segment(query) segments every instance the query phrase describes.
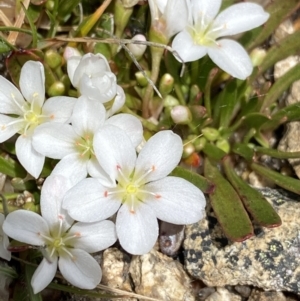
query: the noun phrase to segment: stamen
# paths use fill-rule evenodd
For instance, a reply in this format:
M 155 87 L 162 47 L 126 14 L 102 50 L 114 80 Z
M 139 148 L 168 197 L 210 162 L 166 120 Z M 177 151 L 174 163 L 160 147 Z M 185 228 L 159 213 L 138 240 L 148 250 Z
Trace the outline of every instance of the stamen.
M 140 177 L 134 181 L 136 186 L 140 185 L 140 184 L 144 178 L 152 172 L 156 170 L 156 168 L 153 164 L 151 168 L 152 169 L 150 169 L 147 171 Z

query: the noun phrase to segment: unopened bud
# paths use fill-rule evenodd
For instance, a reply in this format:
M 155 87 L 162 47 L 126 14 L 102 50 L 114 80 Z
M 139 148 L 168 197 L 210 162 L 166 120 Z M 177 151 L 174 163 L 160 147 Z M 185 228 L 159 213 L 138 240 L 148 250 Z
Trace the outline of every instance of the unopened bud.
M 160 81 L 159 84 L 159 90 L 163 97 L 167 96 L 170 92 L 172 92 L 174 85 L 174 78 L 169 74 L 167 73 L 162 76 Z
M 202 130 L 203 135 L 207 140 L 211 141 L 215 141 L 219 138 L 220 134 L 218 130 L 214 128 L 208 127 L 204 128 Z
M 201 105 L 202 101 L 202 93 L 198 85 L 192 85 L 190 89 L 189 100 L 189 102 L 190 104 Z
M 207 141 L 205 137 L 200 137 L 196 139 L 195 139 L 193 143 L 197 152 L 202 151 L 203 147 L 204 148 Z
M 180 105 L 173 107 L 171 111 L 171 117 L 175 124 L 187 124 L 191 122 L 192 120 L 192 116 L 190 111 L 188 107 Z
M 223 138 L 219 138 L 216 142 L 216 146 L 220 149 L 224 151 L 224 152 L 228 154 L 230 150 L 230 146 L 229 142 L 225 139 Z
M 59 81 L 57 81 L 53 83 L 49 88 L 47 92 L 47 93 L 50 97 L 59 96 L 63 95 L 65 92 L 65 87 L 63 83 Z
M 267 53 L 266 50 L 265 50 L 261 48 L 256 48 L 251 51 L 250 56 L 252 63 L 254 67 L 257 66 L 261 65 Z
M 168 95 L 164 98 L 163 102 L 163 106 L 166 107 L 173 107 L 179 105 L 179 101 L 174 97 L 170 95 Z
M 140 86 L 145 87 L 149 84 L 148 83 L 147 79 L 141 71 L 135 73 L 135 77 L 137 81 L 137 82 Z M 149 70 L 145 70 L 147 71 L 144 71 L 147 75 L 149 77 L 151 76 L 151 72 Z
M 45 61 L 49 66 L 50 68 L 54 69 L 62 65 L 62 59 L 61 55 L 56 52 L 55 50 L 51 49 L 50 49 L 46 51 L 45 56 Z
M 188 143 L 184 144 L 182 157 L 183 159 L 187 158 L 192 154 L 195 152 L 195 148 L 192 142 L 186 142 Z
M 138 61 L 141 58 L 146 50 L 147 46 L 143 44 L 138 44 L 132 43 L 127 45 L 128 48 Z M 132 41 L 138 41 L 145 42 L 146 40 L 145 36 L 141 34 L 136 34 L 132 39 Z
M 79 51 L 75 48 L 71 47 L 66 47 L 64 51 L 63 56 L 66 61 L 70 58 L 74 56 L 82 57 L 81 56 L 81 55 Z

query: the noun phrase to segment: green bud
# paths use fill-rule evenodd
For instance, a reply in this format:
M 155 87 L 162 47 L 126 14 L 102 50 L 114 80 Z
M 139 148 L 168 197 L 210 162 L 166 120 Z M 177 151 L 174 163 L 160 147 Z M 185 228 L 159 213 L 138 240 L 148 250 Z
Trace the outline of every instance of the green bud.
M 137 110 L 141 110 L 142 106 L 141 100 L 140 99 L 133 96 L 127 93 L 125 93 L 126 99 L 125 97 L 125 102 L 126 106 L 130 109 Z
M 53 0 L 48 0 L 46 3 L 46 8 L 48 11 L 52 11 L 54 9 L 55 3 Z
M 145 87 L 148 85 L 148 82 L 146 78 L 141 71 L 139 71 L 135 73 L 135 77 L 137 82 L 140 86 Z M 152 73 L 148 70 L 145 71 L 145 72 L 150 79 L 151 74 Z
M 220 149 L 224 151 L 225 153 L 229 153 L 230 149 L 230 145 L 228 141 L 227 140 L 223 138 L 219 138 L 216 142 L 216 146 Z
M 169 74 L 167 73 L 162 76 L 160 81 L 159 84 L 159 90 L 163 97 L 167 96 L 170 92 L 172 92 L 174 85 L 174 78 Z
M 184 159 L 188 157 L 193 153 L 195 152 L 195 148 L 192 142 L 186 142 L 188 143 L 184 144 L 183 148 L 183 152 L 182 157 Z
M 173 107 L 179 105 L 179 101 L 174 97 L 170 95 L 167 95 L 163 100 L 163 106 L 166 107 Z
M 250 56 L 252 63 L 254 67 L 257 66 L 261 65 L 267 53 L 266 50 L 265 50 L 261 48 L 256 48 L 251 51 Z
M 214 128 L 208 127 L 202 129 L 202 132 L 205 138 L 210 141 L 215 141 L 219 138 L 220 134 L 218 130 Z
M 190 89 L 189 102 L 190 104 L 201 105 L 202 103 L 202 93 L 198 85 L 192 85 Z
M 192 112 L 193 119 L 198 120 L 196 119 L 201 119 L 206 115 L 207 111 L 205 107 L 204 106 L 196 105 L 192 105 L 191 107 L 190 105 L 191 114 Z
M 204 148 L 207 141 L 205 137 L 200 137 L 196 139 L 193 142 L 194 145 L 197 152 L 201 151 Z
M 50 49 L 46 51 L 45 56 L 45 61 L 49 66 L 50 68 L 55 69 L 60 66 L 62 65 L 62 59 L 61 55 L 56 52 L 55 50 L 51 49 Z
M 51 97 L 55 96 L 59 96 L 64 95 L 65 91 L 65 87 L 63 83 L 59 81 L 57 81 L 53 83 L 49 88 L 47 92 L 47 94 Z
M 37 207 L 33 202 L 27 202 L 29 203 L 25 203 L 23 207 L 23 209 L 34 212 L 38 212 L 38 208 Z
M 115 1 L 114 10 L 114 20 L 116 29 L 116 33 L 117 37 L 121 37 L 122 34 L 130 18 L 133 11 L 133 8 L 131 7 L 125 7 L 122 2 L 123 1 L 117 0 Z
M 189 124 L 192 120 L 192 115 L 188 107 L 180 105 L 173 107 L 171 111 L 171 117 L 175 124 Z

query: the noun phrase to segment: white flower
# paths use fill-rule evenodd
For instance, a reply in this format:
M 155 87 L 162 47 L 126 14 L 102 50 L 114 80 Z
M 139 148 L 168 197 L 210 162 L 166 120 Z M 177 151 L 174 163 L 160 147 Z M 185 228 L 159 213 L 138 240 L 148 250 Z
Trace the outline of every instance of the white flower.
M 49 98 L 45 103 L 45 83 L 44 66 L 39 62 L 29 61 L 24 64 L 21 70 L 20 79 L 20 89 L 22 93 L 10 82 L 0 75 L 0 143 L 7 140 L 17 133 L 21 134 L 16 141 L 16 154 L 20 162 L 29 173 L 37 179 L 43 167 L 45 157 L 34 149 L 32 145 L 32 136 L 36 128 L 41 124 L 46 122 L 55 123 L 53 122 L 63 123 L 69 121 L 76 98 L 62 96 Z M 16 116 L 9 116 L 4 114 L 14 115 Z
M 86 96 L 92 100 L 99 101 L 102 103 L 113 102 L 115 97 L 119 97 L 117 107 L 114 108 L 114 113 L 124 105 L 125 101 L 125 95 L 122 88 L 116 84 L 116 76 L 112 73 L 106 58 L 100 54 L 96 54 L 88 53 L 83 56 L 79 56 L 77 51 L 73 50 L 71 47 L 67 47 L 65 51 L 65 58 L 67 58 L 67 69 L 69 77 L 73 86 L 79 90 L 81 94 Z
M 126 131 L 131 137 L 133 143 L 136 147 L 141 143 L 143 135 L 143 131 L 141 123 L 136 117 L 128 114 L 118 114 L 106 120 L 106 112 L 102 103 L 91 100 L 84 96 L 80 96 L 75 105 L 71 119 L 71 124 L 55 125 L 45 124 L 36 129 L 33 139 L 33 144 L 36 150 L 47 157 L 55 159 L 61 159 L 52 172 L 52 174 L 60 174 L 68 178 L 75 184 L 86 177 L 87 174 L 100 179 L 105 182 L 109 181 L 107 174 L 103 170 L 99 164 L 94 154 L 93 143 L 94 136 L 100 128 L 106 124 L 113 124 Z
M 188 26 L 173 39 L 172 47 L 179 55 L 181 59 L 186 62 L 197 60 L 208 54 L 214 63 L 231 75 L 240 79 L 244 79 L 251 74 L 253 69 L 251 61 L 245 49 L 238 43 L 230 39 L 219 39 L 220 37 L 229 36 L 244 32 L 259 26 L 266 22 L 269 18 L 269 14 L 263 10 L 261 6 L 254 3 L 241 3 L 233 5 L 223 11 L 218 15 L 222 0 L 190 0 L 189 11 L 189 17 Z
M 0 257 L 5 259 L 9 261 L 10 261 L 11 257 L 11 253 L 7 250 L 8 244 L 9 246 L 9 241 L 8 236 L 4 233 L 2 228 L 5 218 L 3 214 L 1 212 L 0 215 Z
M 64 195 L 70 186 L 66 178 L 59 176 L 50 176 L 46 180 L 42 188 L 41 195 L 41 210 L 42 216 L 34 212 L 23 210 L 14 211 L 8 215 L 4 223 L 3 228 L 6 234 L 12 238 L 21 242 L 45 248 L 44 252 L 46 256 L 41 262 L 30 281 L 35 294 L 44 289 L 54 278 L 58 265 L 60 271 L 66 280 L 70 282 L 71 284 L 83 289 L 94 289 L 100 282 L 102 273 L 99 264 L 89 253 L 100 251 L 110 246 L 116 241 L 116 237 L 114 224 L 110 221 L 105 221 L 87 224 L 74 222 L 61 207 L 61 203 Z
M 134 146 L 126 134 L 115 126 L 110 125 L 101 129 L 94 137 L 94 148 L 96 156 L 106 172 L 116 184 L 112 186 L 106 186 L 92 178 L 84 179 L 68 191 L 63 202 L 63 206 L 74 219 L 86 222 L 92 222 L 104 219 L 118 211 L 116 222 L 117 235 L 123 248 L 132 254 L 144 254 L 150 251 L 154 245 L 158 235 L 158 225 L 157 218 L 175 224 L 190 224 L 198 221 L 204 216 L 205 198 L 202 192 L 189 182 L 181 178 L 167 176 L 176 166 L 180 162 L 182 151 L 182 142 L 179 136 L 170 131 L 161 131 L 149 139 L 137 157 Z
M 180 31 L 183 30 L 186 25 L 188 16 L 188 8 L 186 0 L 148 0 L 150 8 L 152 23 L 152 27 L 156 30 L 162 33 L 168 40 L 174 35 Z

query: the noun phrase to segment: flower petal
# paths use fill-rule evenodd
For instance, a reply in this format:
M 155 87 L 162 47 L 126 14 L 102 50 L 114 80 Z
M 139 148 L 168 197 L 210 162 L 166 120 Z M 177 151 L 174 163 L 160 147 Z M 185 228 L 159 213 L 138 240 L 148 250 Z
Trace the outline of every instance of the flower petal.
M 226 72 L 236 78 L 243 80 L 247 78 L 252 72 L 253 68 L 252 63 L 249 56 L 245 50 L 240 44 L 235 41 L 227 39 L 217 40 L 218 46 L 216 47 L 212 47 L 208 49 L 208 54 L 214 63 Z
M 43 168 L 44 163 L 45 159 L 45 156 L 37 151 L 35 149 L 32 144 L 32 137 L 30 136 L 26 137 L 22 135 L 17 138 L 16 145 L 15 144 L 17 158 L 28 173 L 32 175 L 33 177 L 38 178 Z
M 87 166 L 88 173 L 91 177 L 96 178 L 99 180 L 102 185 L 109 187 L 114 187 L 116 183 L 110 179 L 109 175 L 105 172 L 101 166 L 95 156 L 88 161 Z
M 111 116 L 120 110 L 123 106 L 125 102 L 125 94 L 123 88 L 118 85 L 117 84 L 116 91 L 116 95 L 113 101 L 111 108 L 107 109 L 106 115 L 106 119 L 107 118 Z
M 115 243 L 117 239 L 115 227 L 114 223 L 107 220 L 93 223 L 83 223 L 79 222 L 74 225 L 70 230 L 70 234 L 75 233 L 80 235 L 79 239 L 74 240 L 73 247 L 84 250 L 89 253 L 97 252 L 105 249 L 109 247 Z
M 9 245 L 9 241 L 8 237 L 4 232 L 2 227 L 5 219 L 4 214 L 0 213 L 0 236 L 2 239 L 2 241 L 0 241 L 0 257 L 9 261 L 10 261 L 11 257 L 11 252 L 8 251 L 7 248 Z
M 84 289 L 92 289 L 96 287 L 100 282 L 102 276 L 102 272 L 100 266 L 97 262 L 91 255 L 84 251 L 79 249 L 69 249 L 69 252 L 74 256 L 64 256 L 59 258 L 58 264 L 60 271 L 66 280 L 75 286 Z
M 32 277 L 31 282 L 32 287 L 35 294 L 39 293 L 41 291 L 49 285 L 53 279 L 56 273 L 57 269 L 57 263 L 58 257 L 53 257 L 53 261 L 51 262 L 48 261 L 44 258 L 34 273 Z
M 22 129 L 24 125 L 24 123 L 21 118 L 15 118 L 1 114 L 0 115 L 0 143 L 1 143 L 7 140 Z
M 159 132 L 150 138 L 142 149 L 138 156 L 136 163 L 135 173 L 135 177 L 141 176 L 147 173 L 149 173 L 144 179 L 144 183 L 147 182 L 157 180 L 166 177 L 178 164 L 181 158 L 182 153 L 183 149 L 182 142 L 181 138 L 176 134 L 169 130 Z
M 10 82 L 2 76 L 0 76 L 0 112 L 4 114 L 12 114 L 23 115 L 23 113 L 22 108 L 26 106 L 26 102 L 23 97 L 19 90 Z
M 127 134 L 131 141 L 134 147 L 136 147 L 142 142 L 143 136 L 143 128 L 141 123 L 138 118 L 130 114 L 124 114 L 119 114 L 111 117 L 105 121 L 105 124 L 110 124 L 122 129 Z
M 126 172 L 130 174 L 133 170 L 135 165 L 136 158 L 136 154 L 135 149 L 130 139 L 126 133 L 118 127 L 111 125 L 105 125 L 95 134 L 94 139 L 94 148 L 95 154 L 100 164 L 104 170 L 110 177 L 112 181 L 115 181 L 119 175 L 119 168 Z
M 53 226 L 62 223 L 61 231 L 64 232 L 72 225 L 73 221 L 68 215 L 66 210 L 62 209 L 62 202 L 65 195 L 67 191 L 71 188 L 71 184 L 69 180 L 63 176 L 55 175 L 50 175 L 45 181 L 42 188 L 41 193 L 41 199 L 40 201 L 42 217 L 46 220 L 50 229 L 53 229 Z
M 257 4 L 253 3 L 239 3 L 229 7 L 220 13 L 216 18 L 212 27 L 217 27 L 224 26 L 224 28 L 218 32 L 218 37 L 224 36 L 233 35 L 247 31 L 257 27 L 265 23 L 268 19 L 270 15 L 264 11 L 263 7 Z M 206 2 L 211 2 L 210 0 Z
M 195 61 L 201 58 L 207 54 L 207 47 L 201 45 L 195 44 L 192 38 L 192 37 L 188 31 L 185 30 L 176 35 L 172 43 L 172 49 L 178 54 L 179 58 L 185 62 Z M 175 58 L 180 61 L 177 57 Z
M 116 223 L 116 227 L 117 235 L 119 239 L 121 246 L 128 252 L 134 255 L 140 255 L 148 253 L 153 247 L 157 239 L 158 235 L 158 224 L 157 219 L 152 209 L 147 205 L 140 203 L 136 208 L 135 212 L 133 214 L 127 205 L 123 205 L 119 210 L 117 216 Z
M 101 185 L 101 183 L 97 180 L 92 178 L 88 178 L 83 180 L 77 184 L 67 192 L 64 198 L 63 202 L 63 206 L 68 212 L 70 216 L 76 220 L 83 222 L 94 222 L 103 220 L 113 215 L 118 209 L 121 203 L 121 201 L 116 200 L 115 196 L 108 193 L 108 189 Z
M 24 210 L 18 210 L 8 214 L 3 224 L 3 230 L 7 235 L 13 239 L 17 240 L 24 243 L 39 246 L 43 246 L 45 243 L 44 238 L 39 234 L 43 234 L 49 236 L 49 229 L 46 221 L 38 214 L 30 211 Z
M 33 136 L 33 145 L 36 150 L 42 154 L 50 158 L 56 159 L 60 159 L 71 153 L 76 153 L 75 143 L 78 138 L 71 125 L 67 124 L 53 123 L 48 122 L 40 125 L 35 129 Z
M 48 98 L 44 105 L 42 109 L 42 111 L 43 115 L 51 117 L 50 122 L 54 122 L 65 123 L 69 122 L 75 104 L 77 100 L 76 98 L 64 96 L 59 96 L 55 97 Z
M 206 200 L 202 192 L 195 186 L 189 182 L 179 177 L 166 177 L 166 178 L 153 182 L 149 183 L 144 186 L 144 190 L 148 191 L 152 194 L 146 194 L 145 201 L 153 210 L 158 218 L 164 221 L 175 224 L 189 224 L 197 222 L 204 217 L 205 212 Z
M 87 161 L 81 158 L 79 154 L 75 153 L 72 153 L 62 158 L 56 165 L 51 174 L 54 175 L 61 175 L 67 178 L 68 178 L 72 185 L 73 186 L 85 178 L 86 178 L 87 174 Z
M 75 78 L 75 82 L 74 79 L 74 75 L 79 64 L 81 60 L 81 57 L 79 56 L 74 56 L 69 58 L 68 57 L 67 64 L 67 72 L 71 82 L 74 87 L 78 88 L 79 84 L 79 79 L 81 78 L 77 77 Z
M 44 67 L 41 62 L 33 61 L 27 61 L 23 66 L 21 70 L 19 83 L 20 85 L 20 89 L 25 99 L 30 103 L 34 102 L 37 107 L 41 108 L 44 102 L 45 98 L 45 82 Z
M 98 101 L 93 101 L 89 99 L 85 96 L 81 96 L 75 104 L 73 114 L 71 119 L 72 125 L 76 134 L 82 137 L 93 134 L 104 124 L 106 111 L 102 103 Z
M 202 27 L 204 25 L 208 26 L 211 21 L 215 18 L 219 11 L 222 3 L 222 0 L 208 0 L 210 1 L 204 0 L 191 0 L 191 4 L 190 9 L 192 13 L 194 23 L 200 25 L 201 23 Z

